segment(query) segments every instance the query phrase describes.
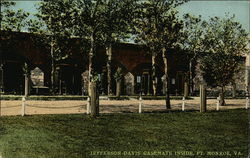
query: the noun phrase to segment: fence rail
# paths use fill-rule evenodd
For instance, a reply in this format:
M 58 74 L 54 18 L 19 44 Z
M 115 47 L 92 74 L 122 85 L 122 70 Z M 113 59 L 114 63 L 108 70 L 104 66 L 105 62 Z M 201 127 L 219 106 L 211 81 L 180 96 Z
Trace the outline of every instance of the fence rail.
M 51 114 L 66 113 L 64 114 L 73 113 L 85 113 L 89 114 L 88 100 L 75 101 L 69 100 L 71 101 L 37 101 L 27 100 L 23 99 L 21 102 L 20 100 L 14 101 L 2 101 L 1 110 L 1 115 L 20 115 L 21 111 L 21 115 L 30 114 L 28 115 L 39 114 Z M 128 100 L 100 100 L 100 113 L 121 113 L 125 112 L 142 113 L 146 112 L 162 110 L 166 110 L 165 104 L 165 100 L 146 100 L 139 98 L 140 99 Z M 208 110 L 220 110 L 240 108 L 249 109 L 249 98 L 243 99 L 231 100 L 226 100 L 229 106 L 219 106 L 218 99 L 208 99 Z M 186 111 L 195 110 L 199 111 L 199 98 L 190 100 L 185 100 L 184 98 L 181 100 L 171 100 L 171 110 Z

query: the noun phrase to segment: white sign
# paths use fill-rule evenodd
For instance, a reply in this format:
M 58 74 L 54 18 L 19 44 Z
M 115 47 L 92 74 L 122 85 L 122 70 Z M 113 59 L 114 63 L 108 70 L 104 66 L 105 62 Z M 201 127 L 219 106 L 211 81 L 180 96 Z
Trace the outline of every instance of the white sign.
M 141 76 L 137 76 L 137 83 L 141 83 Z
M 175 84 L 175 78 L 172 78 L 171 83 L 174 84 Z

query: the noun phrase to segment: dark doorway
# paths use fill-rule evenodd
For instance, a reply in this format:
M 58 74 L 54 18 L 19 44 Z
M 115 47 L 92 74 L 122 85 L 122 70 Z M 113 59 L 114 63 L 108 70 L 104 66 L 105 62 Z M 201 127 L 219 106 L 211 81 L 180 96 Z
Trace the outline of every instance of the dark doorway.
M 3 88 L 5 93 L 12 94 L 23 94 L 24 80 L 23 72 L 22 68 L 22 64 L 17 62 L 6 62 L 3 67 L 3 82 L 4 86 Z

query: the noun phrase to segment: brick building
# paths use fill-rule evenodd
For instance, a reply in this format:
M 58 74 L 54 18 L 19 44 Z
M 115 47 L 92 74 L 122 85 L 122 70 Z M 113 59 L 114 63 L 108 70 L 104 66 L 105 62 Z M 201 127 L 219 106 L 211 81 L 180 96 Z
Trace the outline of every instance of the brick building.
M 0 79 L 2 91 L 6 94 L 23 94 L 24 84 L 24 72 L 23 67 L 24 63 L 28 64 L 31 73 L 32 89 L 32 93 L 44 94 L 48 93 L 51 86 L 51 61 L 50 50 L 49 50 L 38 42 L 33 40 L 33 34 L 16 32 L 12 32 L 9 39 L 1 38 L 1 75 Z M 116 82 L 113 76 L 118 67 L 122 68 L 124 76 L 122 80 L 122 94 L 127 95 L 133 95 L 138 94 L 141 89 L 144 95 L 149 95 L 153 93 L 152 87 L 151 56 L 147 53 L 147 49 L 143 46 L 130 43 L 117 43 L 112 46 L 112 60 L 111 64 L 112 74 L 112 91 L 116 92 Z M 64 52 L 69 56 L 63 60 L 56 62 L 55 83 L 55 89 L 58 94 L 75 94 L 82 95 L 87 93 L 88 53 L 80 49 L 80 40 L 75 38 L 69 40 L 67 50 Z M 170 93 L 173 95 L 179 95 L 183 94 L 184 82 L 188 80 L 189 70 L 189 58 L 186 52 L 178 50 L 168 50 L 169 73 L 170 83 Z M 107 56 L 104 48 L 99 48 L 95 60 L 95 66 L 99 77 L 100 83 L 99 90 L 102 95 L 107 94 L 107 73 L 106 62 Z M 163 94 L 164 90 L 164 64 L 161 56 L 158 56 L 156 64 L 157 74 L 157 94 Z M 195 65 L 192 69 L 195 79 Z

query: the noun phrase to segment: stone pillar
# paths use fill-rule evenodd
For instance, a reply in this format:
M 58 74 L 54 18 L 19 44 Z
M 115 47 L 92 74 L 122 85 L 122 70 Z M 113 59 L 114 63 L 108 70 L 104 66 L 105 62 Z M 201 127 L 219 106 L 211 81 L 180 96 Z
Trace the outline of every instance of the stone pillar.
M 116 81 L 116 97 L 120 97 L 121 93 L 121 79 L 117 80 Z
M 166 78 L 164 74 L 161 79 L 162 81 L 162 92 L 165 96 L 166 92 L 165 93 L 166 86 Z
M 147 89 L 147 95 L 150 95 L 150 74 L 148 74 L 148 78 Z
M 184 82 L 184 97 L 187 98 L 188 97 L 189 89 L 188 82 Z

